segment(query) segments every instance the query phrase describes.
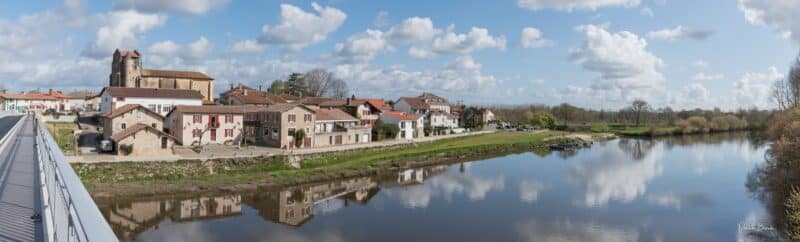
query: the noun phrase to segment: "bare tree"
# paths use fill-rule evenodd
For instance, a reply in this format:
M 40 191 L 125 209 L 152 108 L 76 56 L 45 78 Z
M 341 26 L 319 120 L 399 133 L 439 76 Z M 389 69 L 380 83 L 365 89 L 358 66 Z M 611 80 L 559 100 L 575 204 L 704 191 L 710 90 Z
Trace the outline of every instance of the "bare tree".
M 347 96 L 348 90 L 347 84 L 342 80 L 335 77 L 333 73 L 329 72 L 324 69 L 318 68 L 310 71 L 303 75 L 303 80 L 305 84 L 305 91 L 308 96 L 322 97 L 323 96 L 328 97 L 343 98 Z
M 636 123 L 637 126 L 641 124 L 642 116 L 645 115 L 650 112 L 652 108 L 650 106 L 646 101 L 639 99 L 635 100 L 634 100 L 630 108 L 630 109 L 633 113 L 635 115 L 635 119 Z

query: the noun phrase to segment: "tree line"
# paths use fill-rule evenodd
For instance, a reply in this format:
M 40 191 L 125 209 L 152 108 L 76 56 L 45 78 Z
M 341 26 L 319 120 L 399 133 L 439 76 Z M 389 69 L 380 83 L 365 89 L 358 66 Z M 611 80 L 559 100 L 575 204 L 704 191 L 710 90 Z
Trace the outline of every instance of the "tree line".
M 268 92 L 276 95 L 283 94 L 289 94 L 300 97 L 327 97 L 343 99 L 349 95 L 349 90 L 346 82 L 336 77 L 333 73 L 321 68 L 316 68 L 304 73 L 293 73 L 288 76 L 286 80 L 275 80 L 269 85 Z

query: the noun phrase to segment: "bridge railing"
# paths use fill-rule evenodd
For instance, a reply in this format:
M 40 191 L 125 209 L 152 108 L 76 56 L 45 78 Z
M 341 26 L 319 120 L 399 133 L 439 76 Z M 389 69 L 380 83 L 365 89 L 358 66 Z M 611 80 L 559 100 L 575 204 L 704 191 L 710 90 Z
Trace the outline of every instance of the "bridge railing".
M 40 164 L 40 177 L 42 188 L 42 198 L 43 202 L 42 213 L 43 232 L 45 241 L 105 241 L 115 242 L 119 241 L 79 178 L 67 161 L 59 147 L 42 122 L 36 122 L 36 148 Z

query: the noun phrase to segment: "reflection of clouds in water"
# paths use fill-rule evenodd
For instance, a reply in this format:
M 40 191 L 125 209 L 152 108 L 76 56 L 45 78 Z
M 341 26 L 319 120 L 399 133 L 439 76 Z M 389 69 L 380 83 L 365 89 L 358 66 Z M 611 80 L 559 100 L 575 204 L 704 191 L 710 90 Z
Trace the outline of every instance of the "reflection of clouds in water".
M 681 208 L 693 207 L 708 206 L 712 204 L 711 199 L 704 193 L 693 193 L 685 194 L 667 193 L 669 194 L 653 195 L 649 195 L 647 198 L 649 204 L 653 205 L 657 205 L 662 207 L 671 208 L 677 210 L 681 210 Z
M 737 234 L 737 242 L 764 241 L 783 241 L 778 234 L 778 232 L 771 227 L 770 218 L 763 212 L 750 211 L 738 225 Z
M 690 165 L 692 170 L 695 174 L 702 175 L 706 173 L 713 162 L 726 162 L 732 160 L 739 159 L 747 164 L 758 164 L 764 161 L 764 155 L 768 147 L 764 146 L 754 148 L 751 143 L 747 141 L 736 142 L 725 145 L 696 145 L 691 147 L 692 157 L 694 159 Z M 722 152 L 719 150 L 734 150 L 730 153 Z M 734 159 L 726 159 L 726 157 L 734 157 Z
M 457 173 L 446 173 L 441 175 L 437 176 L 423 184 L 400 189 L 387 191 L 388 194 L 398 199 L 408 207 L 415 208 L 419 207 L 423 208 L 428 206 L 431 198 L 435 196 L 442 196 L 449 201 L 453 195 L 464 193 L 470 200 L 480 200 L 484 199 L 487 193 L 493 190 L 502 190 L 504 187 L 504 176 L 490 178 L 474 176 L 468 173 L 461 174 Z
M 579 241 L 583 242 L 600 241 L 638 241 L 640 236 L 637 230 L 629 228 L 612 228 L 592 223 L 572 222 L 568 220 L 547 222 L 539 221 L 533 219 L 515 224 L 516 230 L 525 241 Z
M 342 232 L 338 230 L 325 230 L 319 233 L 312 234 L 308 233 L 303 233 L 298 230 L 288 230 L 282 228 L 278 229 L 267 229 L 270 231 L 265 231 L 265 229 L 248 229 L 243 238 L 247 241 L 259 241 L 302 242 L 325 241 L 335 242 L 346 241 Z M 204 227 L 204 223 L 194 222 L 190 223 L 172 224 L 167 226 L 180 226 L 182 229 L 172 229 L 154 230 L 152 236 L 140 237 L 139 239 L 147 241 L 193 242 L 217 241 L 226 238 L 219 238 L 214 236 L 210 231 L 214 229 Z
M 345 207 L 345 201 L 341 199 L 329 199 L 327 200 L 315 205 L 314 211 L 321 214 L 327 214 L 335 212 Z
M 534 201 L 538 200 L 539 193 L 551 187 L 549 184 L 533 180 L 529 181 L 524 181 L 524 180 L 519 182 L 519 187 L 520 199 L 522 202 L 529 203 L 536 202 Z
M 663 158 L 663 145 L 654 145 L 651 151 L 639 160 L 635 161 L 620 149 L 601 149 L 599 154 L 594 154 L 584 162 L 578 164 L 571 169 L 569 176 L 569 181 L 583 186 L 585 190 L 583 205 L 588 206 L 604 206 L 611 200 L 616 200 L 628 202 L 645 193 L 647 183 L 655 177 L 661 175 L 664 167 L 657 161 Z

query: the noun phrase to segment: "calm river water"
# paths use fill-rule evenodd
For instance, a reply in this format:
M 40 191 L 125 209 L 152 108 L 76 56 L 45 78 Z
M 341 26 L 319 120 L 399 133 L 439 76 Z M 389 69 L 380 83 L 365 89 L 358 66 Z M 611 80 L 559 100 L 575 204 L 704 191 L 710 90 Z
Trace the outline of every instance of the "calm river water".
M 120 239 L 142 241 L 475 241 L 747 241 L 769 232 L 769 214 L 746 188 L 748 174 L 761 162 L 768 145 L 753 140 L 748 132 L 725 134 L 658 139 L 620 139 L 597 143 L 593 147 L 572 152 L 519 153 L 477 161 L 408 170 L 380 177 L 366 177 L 249 193 L 180 195 L 166 199 L 123 198 L 98 204 Z

